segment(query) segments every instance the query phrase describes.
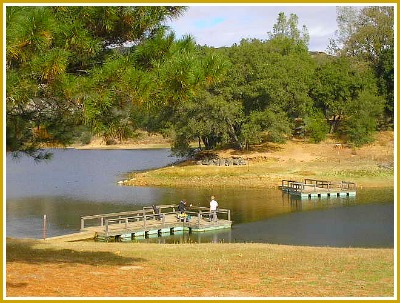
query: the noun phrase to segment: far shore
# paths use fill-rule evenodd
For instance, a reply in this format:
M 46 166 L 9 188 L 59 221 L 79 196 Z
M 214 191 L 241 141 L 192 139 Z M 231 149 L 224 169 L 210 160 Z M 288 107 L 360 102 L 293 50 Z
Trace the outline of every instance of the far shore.
M 251 151 L 219 150 L 214 152 L 214 156 L 221 159 L 236 158 L 241 157 L 247 165 L 233 166 L 202 165 L 196 160 L 191 160 L 171 166 L 145 172 L 133 173 L 121 184 L 129 186 L 194 187 L 236 187 L 259 188 L 275 188 L 281 185 L 281 180 L 291 180 L 302 181 L 306 178 L 339 182 L 344 181 L 355 182 L 358 188 L 394 188 L 394 137 L 393 132 L 383 132 L 378 134 L 375 142 L 359 148 L 354 148 L 343 144 L 338 144 L 331 140 L 316 144 L 293 140 L 282 144 L 276 144 L 270 143 L 255 147 Z
M 168 143 L 155 143 L 149 144 L 151 143 L 142 144 L 138 143 L 136 144 L 132 143 L 129 143 L 125 144 L 119 144 L 113 145 L 99 144 L 77 145 L 73 145 L 69 147 L 82 150 L 121 150 L 126 149 L 124 150 L 146 149 L 166 149 L 170 148 L 170 144 Z
M 89 144 L 75 144 L 68 146 L 76 149 L 103 149 L 107 150 L 120 149 L 160 149 L 171 148 L 171 144 L 169 139 L 164 138 L 160 135 L 152 135 L 141 133 L 137 139 L 132 139 L 120 142 L 112 142 L 115 144 L 107 144 L 104 139 L 98 137 L 94 137 Z
M 284 144 L 266 143 L 245 151 L 226 149 L 211 152 L 215 157 L 225 159 L 238 156 L 246 161 L 246 166 L 215 166 L 199 165 L 197 160 L 190 160 L 168 167 L 132 174 L 119 184 L 127 186 L 197 187 L 236 187 L 259 188 L 277 188 L 283 179 L 290 180 L 302 181 L 306 178 L 334 181 L 348 181 L 357 183 L 357 188 L 394 188 L 395 184 L 394 173 L 394 131 L 377 133 L 375 142 L 359 148 L 355 148 L 330 139 L 318 144 L 314 144 L 299 140 L 289 140 Z M 80 149 L 98 149 L 102 150 L 123 149 L 167 149 L 171 148 L 169 140 L 159 135 L 147 135 L 141 134 L 141 139 L 133 140 L 111 145 L 107 145 L 102 139 L 96 138 L 88 145 L 72 145 L 71 148 Z

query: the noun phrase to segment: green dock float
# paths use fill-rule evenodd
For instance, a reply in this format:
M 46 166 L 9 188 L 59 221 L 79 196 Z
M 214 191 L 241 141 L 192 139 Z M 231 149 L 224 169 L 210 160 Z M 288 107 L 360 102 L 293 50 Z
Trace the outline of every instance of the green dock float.
M 168 233 L 172 232 L 171 231 L 171 229 L 169 228 L 163 228 L 159 230 L 159 233 L 163 234 Z

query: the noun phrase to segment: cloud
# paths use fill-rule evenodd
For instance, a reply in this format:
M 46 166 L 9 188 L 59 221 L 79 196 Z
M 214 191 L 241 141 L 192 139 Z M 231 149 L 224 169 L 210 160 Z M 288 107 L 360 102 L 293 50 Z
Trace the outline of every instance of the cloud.
M 280 12 L 284 12 L 287 17 L 292 13 L 298 15 L 298 25 L 300 30 L 304 24 L 308 29 L 310 36 L 310 41 L 309 50 L 315 50 L 324 51 L 328 45 L 330 38 L 334 38 L 334 35 L 337 28 L 336 19 L 336 6 L 332 5 L 295 6 L 285 5 L 280 6 L 264 5 L 212 5 L 190 6 L 187 12 L 181 17 L 168 24 L 176 33 L 178 37 L 188 34 L 192 35 L 198 44 L 217 47 L 226 46 L 230 46 L 235 43 L 239 43 L 244 38 L 268 39 L 268 32 L 271 32 Z

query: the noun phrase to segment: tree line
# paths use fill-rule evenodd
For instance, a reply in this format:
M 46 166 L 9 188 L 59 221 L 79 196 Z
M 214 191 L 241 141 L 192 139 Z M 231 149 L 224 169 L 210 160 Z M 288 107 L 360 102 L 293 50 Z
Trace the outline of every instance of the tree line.
M 313 53 L 308 50 L 309 35 L 306 26 L 299 28 L 297 15 L 280 13 L 271 31 L 266 33 L 266 40 L 246 39 L 230 47 L 218 48 L 198 45 L 190 35 L 177 39 L 172 31 L 165 25 L 167 20 L 174 19 L 185 13 L 186 7 L 179 6 L 123 7 L 95 6 L 91 7 L 77 6 L 7 6 L 6 11 L 6 136 L 7 151 L 26 153 L 38 159 L 49 157 L 39 148 L 53 143 L 67 145 L 78 140 L 88 143 L 92 135 L 101 135 L 109 144 L 132 137 L 138 129 L 160 133 L 172 139 L 174 152 L 189 153 L 191 144 L 196 141 L 201 148 L 214 149 L 223 145 L 243 149 L 265 141 L 282 142 L 296 135 L 315 142 L 321 142 L 329 133 L 356 146 L 370 142 L 376 130 L 393 128 L 394 116 L 394 7 L 376 6 L 362 8 L 342 7 L 337 8 L 338 32 L 329 44 L 329 53 Z

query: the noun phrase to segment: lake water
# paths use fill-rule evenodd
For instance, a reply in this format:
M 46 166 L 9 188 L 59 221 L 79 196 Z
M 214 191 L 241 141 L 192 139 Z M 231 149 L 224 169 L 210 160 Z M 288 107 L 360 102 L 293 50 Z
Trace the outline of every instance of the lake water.
M 80 216 L 140 209 L 153 204 L 173 204 L 184 198 L 190 203 L 200 206 L 208 206 L 210 196 L 215 195 L 221 207 L 232 210 L 233 229 L 195 234 L 184 234 L 143 240 L 143 241 L 163 243 L 192 242 L 256 242 L 281 244 L 346 247 L 393 247 L 395 222 L 394 193 L 392 189 L 359 189 L 356 197 L 316 199 L 297 201 L 277 189 L 195 188 L 126 187 L 117 185 L 118 181 L 124 179 L 127 173 L 161 167 L 174 163 L 178 159 L 170 156 L 170 149 L 132 150 L 95 150 L 55 149 L 53 159 L 48 162 L 35 163 L 31 158 L 25 157 L 15 160 L 8 154 L 6 158 L 6 202 L 5 209 L 6 235 L 10 237 L 25 238 L 42 238 L 43 215 L 47 215 L 48 225 L 47 236 L 61 235 L 80 231 Z

